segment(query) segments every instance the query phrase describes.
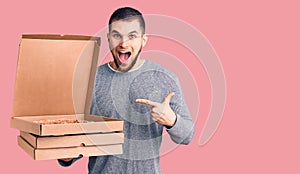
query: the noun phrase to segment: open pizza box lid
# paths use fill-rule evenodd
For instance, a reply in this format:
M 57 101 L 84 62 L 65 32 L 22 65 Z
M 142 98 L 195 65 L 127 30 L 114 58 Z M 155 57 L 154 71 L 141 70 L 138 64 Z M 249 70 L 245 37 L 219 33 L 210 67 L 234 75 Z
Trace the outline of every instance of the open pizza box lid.
M 100 46 L 100 38 L 96 37 L 72 35 L 23 35 L 19 45 L 19 55 L 16 76 L 11 127 L 40 136 L 74 134 L 85 133 L 106 132 L 123 131 L 123 121 L 116 119 L 90 115 L 90 109 L 98 58 Z M 80 122 L 69 124 L 40 124 L 44 120 L 58 120 L 77 120 Z

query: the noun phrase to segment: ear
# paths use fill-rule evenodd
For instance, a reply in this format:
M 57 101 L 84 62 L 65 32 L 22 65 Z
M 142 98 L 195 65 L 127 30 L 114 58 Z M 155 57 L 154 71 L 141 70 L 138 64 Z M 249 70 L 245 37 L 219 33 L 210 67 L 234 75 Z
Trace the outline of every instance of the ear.
M 148 40 L 148 38 L 146 34 L 143 34 L 142 39 L 142 46 L 143 48 L 146 44 Z

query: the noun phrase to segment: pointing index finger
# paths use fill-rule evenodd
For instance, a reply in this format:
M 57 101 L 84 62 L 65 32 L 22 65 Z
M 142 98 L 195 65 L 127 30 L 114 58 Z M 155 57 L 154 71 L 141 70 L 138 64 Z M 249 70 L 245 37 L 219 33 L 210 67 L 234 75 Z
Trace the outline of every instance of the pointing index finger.
M 136 103 L 144 104 L 154 107 L 158 106 L 157 105 L 157 103 L 155 102 L 149 101 L 151 100 L 143 99 L 136 99 Z
M 166 97 L 164 101 L 166 103 L 170 103 L 171 98 L 176 94 L 174 92 L 170 92 Z

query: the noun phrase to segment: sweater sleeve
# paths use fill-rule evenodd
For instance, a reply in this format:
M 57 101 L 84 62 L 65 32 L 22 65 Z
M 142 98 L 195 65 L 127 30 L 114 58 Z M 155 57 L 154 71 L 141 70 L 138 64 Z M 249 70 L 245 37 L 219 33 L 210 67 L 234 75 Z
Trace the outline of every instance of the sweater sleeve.
M 175 113 L 177 118 L 175 123 L 171 128 L 167 126 L 167 131 L 173 141 L 178 144 L 189 144 L 191 141 L 194 135 L 194 124 L 189 112 L 188 108 L 185 102 L 184 98 L 178 79 L 176 79 L 175 95 L 177 95 L 178 96 L 172 98 L 170 105 L 173 110 Z
M 73 158 L 71 161 L 67 162 L 66 162 L 62 160 L 58 159 L 58 162 L 61 166 L 66 167 L 70 166 L 76 161 L 82 157 L 77 157 L 79 158 Z

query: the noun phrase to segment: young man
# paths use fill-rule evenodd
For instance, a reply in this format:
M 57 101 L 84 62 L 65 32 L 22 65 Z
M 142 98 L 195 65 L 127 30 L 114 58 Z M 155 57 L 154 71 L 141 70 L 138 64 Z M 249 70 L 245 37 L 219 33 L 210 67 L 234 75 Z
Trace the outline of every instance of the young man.
M 149 61 L 141 59 L 140 54 L 141 50 L 146 44 L 148 39 L 145 33 L 145 23 L 142 14 L 134 8 L 126 7 L 117 10 L 113 13 L 109 21 L 109 32 L 107 36 L 112 55 L 114 60 L 113 61 L 98 67 L 96 77 L 91 109 L 91 114 L 116 118 L 124 120 L 124 132 L 125 138 L 123 146 L 123 154 L 119 155 L 99 156 L 89 157 L 88 169 L 90 174 L 106 174 L 110 173 L 115 174 L 146 174 L 161 173 L 160 166 L 160 157 L 159 152 L 162 139 L 162 132 L 165 127 L 173 142 L 180 144 L 188 144 L 192 139 L 194 132 L 193 123 L 184 99 L 178 80 L 175 75 L 159 65 Z M 68 166 L 78 159 L 62 159 L 58 162 L 64 166 Z

